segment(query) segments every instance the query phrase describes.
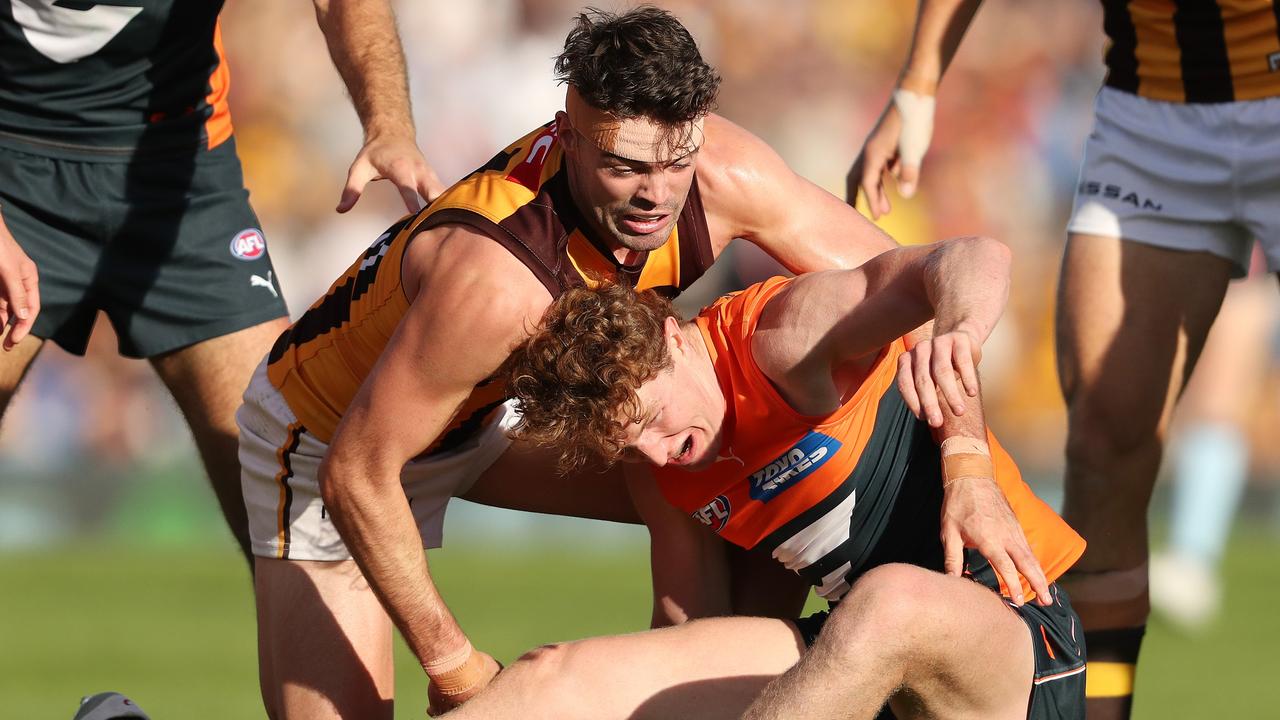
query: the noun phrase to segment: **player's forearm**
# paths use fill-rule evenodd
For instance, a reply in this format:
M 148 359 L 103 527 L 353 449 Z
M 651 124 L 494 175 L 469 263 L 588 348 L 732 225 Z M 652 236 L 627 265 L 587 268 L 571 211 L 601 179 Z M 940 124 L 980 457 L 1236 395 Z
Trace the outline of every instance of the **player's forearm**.
M 319 475 L 322 494 L 326 508 L 346 545 L 372 588 L 411 649 L 425 667 L 432 662 L 456 652 L 466 645 L 466 637 L 440 596 L 430 576 L 418 529 L 400 483 L 400 467 L 377 468 L 377 463 L 362 459 L 345 459 L 339 447 L 321 465 Z
M 937 244 L 926 259 L 923 275 L 925 289 L 935 314 L 933 334 L 937 336 L 961 330 L 971 333 L 978 344 L 986 341 L 1003 312 L 1009 294 L 1011 254 L 1006 245 L 990 238 L 969 237 L 949 240 Z
M 921 0 L 916 24 L 908 57 L 899 80 L 899 87 L 926 95 L 935 95 L 937 86 L 955 54 L 982 0 Z
M 416 137 L 408 90 L 405 61 L 390 0 L 314 0 L 318 23 L 324 35 L 332 59 L 347 88 L 364 130 L 366 140 L 379 136 Z

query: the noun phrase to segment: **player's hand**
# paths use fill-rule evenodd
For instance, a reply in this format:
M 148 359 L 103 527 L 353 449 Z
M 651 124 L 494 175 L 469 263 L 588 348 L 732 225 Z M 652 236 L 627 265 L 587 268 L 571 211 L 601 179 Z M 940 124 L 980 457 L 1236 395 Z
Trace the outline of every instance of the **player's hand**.
M 885 175 L 890 174 L 895 178 L 899 194 L 904 198 L 912 198 L 917 188 L 921 163 L 932 137 L 935 84 L 912 79 L 897 91 L 865 141 L 846 178 L 846 200 L 851 205 L 855 205 L 859 189 L 865 195 L 873 220 L 889 213 L 891 208 L 884 182 Z
M 926 420 L 931 427 L 941 427 L 944 417 L 939 402 L 946 402 L 953 415 L 963 415 L 965 411 L 965 397 L 978 397 L 980 386 L 976 369 L 981 359 L 982 351 L 981 339 L 974 332 L 961 328 L 921 340 L 898 358 L 897 384 L 905 403 L 917 418 Z
M 1004 583 L 1014 604 L 1021 606 L 1025 602 L 1019 575 L 1025 577 L 1041 605 L 1048 605 L 1052 602 L 1045 575 L 1005 497 L 993 478 L 967 477 L 951 483 L 944 488 L 941 523 L 941 536 L 944 552 L 944 565 L 947 575 L 960 576 L 963 570 L 964 548 L 976 548 L 988 561 Z
M 28 335 L 40 310 L 40 301 L 38 285 L 38 272 L 35 264 L 20 247 L 0 219 L 0 333 L 9 328 L 2 345 L 4 351 L 10 351 Z
M 445 188 L 411 137 L 397 137 L 377 136 L 369 139 L 351 165 L 340 201 L 336 208 L 337 212 L 344 213 L 351 209 L 360 198 L 366 185 L 372 180 L 389 179 L 397 186 L 408 212 L 417 212 L 422 206 L 420 197 L 429 203 L 442 193 Z
M 461 692 L 445 694 L 431 681 L 428 685 L 428 716 L 435 717 L 441 715 L 457 707 L 473 697 L 483 690 L 504 667 L 488 654 L 475 649 L 474 653 L 481 659 L 480 673 L 476 684 Z

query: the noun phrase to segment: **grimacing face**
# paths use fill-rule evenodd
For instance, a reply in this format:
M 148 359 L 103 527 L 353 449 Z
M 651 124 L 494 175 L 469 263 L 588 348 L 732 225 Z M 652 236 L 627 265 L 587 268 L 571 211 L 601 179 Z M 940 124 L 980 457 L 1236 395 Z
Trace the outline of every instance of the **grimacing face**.
M 660 467 L 670 464 L 689 471 L 702 470 L 716 461 L 720 450 L 725 411 L 725 400 L 713 373 L 708 380 L 699 370 L 700 364 L 692 361 L 695 356 L 672 347 L 672 365 L 641 385 L 637 392 L 640 408 L 640 420 L 626 425 L 624 462 L 647 462 Z
M 639 252 L 654 250 L 666 242 L 683 208 L 693 181 L 697 151 L 664 163 L 650 163 L 623 158 L 600 149 L 589 139 L 572 128 L 565 113 L 557 115 L 557 132 L 564 148 L 565 161 L 569 168 L 570 188 L 578 208 L 605 240 L 632 251 Z

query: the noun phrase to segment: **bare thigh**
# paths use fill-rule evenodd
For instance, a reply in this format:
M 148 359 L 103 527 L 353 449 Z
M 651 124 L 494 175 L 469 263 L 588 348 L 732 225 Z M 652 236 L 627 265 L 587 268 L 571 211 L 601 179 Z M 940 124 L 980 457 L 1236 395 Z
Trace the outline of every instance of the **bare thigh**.
M 44 341 L 29 334 L 9 352 L 0 351 L 0 418 L 2 418 L 18 388 L 29 370 L 42 347 Z
M 392 718 L 394 687 L 391 622 L 353 561 L 329 562 L 277 560 L 258 557 L 255 577 L 259 646 L 259 671 L 262 694 L 269 716 L 278 720 L 289 718 L 317 719 L 342 717 L 382 719 Z
M 288 325 L 287 319 L 280 318 L 152 358 L 151 363 L 175 399 L 189 426 L 225 518 L 246 558 L 251 559 L 249 548 L 248 521 L 242 492 L 238 454 L 238 430 L 234 416 L 254 370 L 269 350 L 273 342 Z
M 1057 353 L 1060 382 L 1068 408 L 1068 433 L 1065 517 L 1091 544 L 1077 568 L 1085 571 L 1125 569 L 1139 565 L 1147 558 L 1145 513 L 1159 465 L 1163 441 L 1175 402 L 1199 355 L 1222 300 L 1231 271 L 1229 262 L 1208 253 L 1175 251 L 1112 238 L 1073 234 L 1069 239 L 1063 263 L 1057 310 Z
M 714 720 L 737 718 L 766 684 L 795 663 L 804 647 L 791 622 L 773 619 L 733 617 L 698 620 L 674 627 L 620 636 L 595 638 L 541 648 L 527 654 L 502 673 L 485 692 L 450 715 L 450 719 L 591 720 L 670 720 L 675 717 Z

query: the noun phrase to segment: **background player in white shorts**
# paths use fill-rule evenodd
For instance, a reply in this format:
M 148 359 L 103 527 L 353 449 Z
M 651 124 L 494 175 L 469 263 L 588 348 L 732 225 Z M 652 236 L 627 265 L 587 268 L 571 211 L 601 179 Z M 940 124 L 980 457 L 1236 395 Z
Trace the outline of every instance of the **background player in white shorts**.
M 1061 582 L 1070 592 L 1087 631 L 1090 655 L 1089 717 L 1106 719 L 1129 715 L 1135 667 L 1148 612 L 1146 508 L 1160 463 L 1164 436 L 1178 395 L 1192 371 L 1231 278 L 1244 276 L 1254 239 L 1262 243 L 1270 271 L 1280 268 L 1280 41 L 1275 5 L 1269 0 L 1240 3 L 1104 3 L 1108 76 L 1097 98 L 1095 127 L 1086 146 L 1061 274 L 1057 311 L 1058 369 L 1069 414 L 1064 518 L 1090 542 L 1085 556 Z M 911 52 L 894 95 L 847 178 L 851 201 L 859 188 L 866 194 L 873 217 L 890 211 L 882 176 L 893 173 L 904 196 L 912 195 L 931 132 L 934 92 L 981 0 L 922 0 Z

